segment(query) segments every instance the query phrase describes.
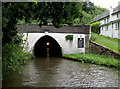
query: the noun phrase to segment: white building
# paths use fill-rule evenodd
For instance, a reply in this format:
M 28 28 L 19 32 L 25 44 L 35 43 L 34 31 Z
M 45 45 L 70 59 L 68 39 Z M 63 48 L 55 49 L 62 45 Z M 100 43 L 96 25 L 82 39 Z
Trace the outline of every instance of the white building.
M 70 26 L 64 26 L 60 28 L 56 28 L 53 26 L 47 26 L 39 27 L 39 25 L 37 24 L 21 24 L 23 25 L 18 25 L 18 29 L 19 31 L 23 31 L 25 28 L 24 37 L 24 38 L 28 38 L 26 39 L 28 44 L 26 44 L 28 48 L 26 51 L 32 52 L 36 57 L 43 56 L 47 56 L 48 51 L 49 52 L 49 56 L 61 56 L 63 54 L 69 54 L 82 53 L 89 52 L 89 42 L 91 30 L 90 29 L 90 25 L 86 25 Z M 68 36 L 73 36 L 73 40 L 66 40 L 67 35 Z
M 103 35 L 114 38 L 116 38 L 120 39 L 120 31 L 119 33 L 120 29 L 120 5 L 118 6 L 117 7 L 112 9 L 109 11 L 97 16 L 94 18 L 93 17 L 92 23 L 98 21 L 101 23 L 100 28 L 100 34 Z

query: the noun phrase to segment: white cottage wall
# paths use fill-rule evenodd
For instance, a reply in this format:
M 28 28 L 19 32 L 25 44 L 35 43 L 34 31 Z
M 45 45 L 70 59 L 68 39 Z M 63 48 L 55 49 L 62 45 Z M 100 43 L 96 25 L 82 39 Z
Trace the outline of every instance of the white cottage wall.
M 46 35 L 50 36 L 56 40 L 60 46 L 62 51 L 62 54 L 71 54 L 80 53 L 84 53 L 85 51 L 85 34 L 74 34 L 70 33 L 72 34 L 66 33 L 50 33 L 44 32 L 46 33 L 28 33 L 28 40 L 27 38 L 28 45 L 28 49 L 30 49 L 26 51 L 33 52 L 34 46 L 37 41 L 42 37 Z M 84 38 L 84 48 L 78 48 L 78 38 Z M 65 37 L 68 35 L 73 35 L 73 41 L 66 40 Z M 25 39 L 25 38 L 27 35 L 27 33 L 24 33 L 24 35 L 25 35 L 23 39 Z

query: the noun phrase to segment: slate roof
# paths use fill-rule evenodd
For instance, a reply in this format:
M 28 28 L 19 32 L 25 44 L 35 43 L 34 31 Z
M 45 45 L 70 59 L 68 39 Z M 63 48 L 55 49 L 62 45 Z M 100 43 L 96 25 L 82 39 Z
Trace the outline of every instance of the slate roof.
M 110 15 L 110 11 L 109 11 L 107 12 L 106 12 L 97 16 L 94 18 L 93 18 L 92 22 L 94 22 L 102 19 L 109 16 Z M 120 12 L 120 5 L 118 6 L 114 8 L 113 7 L 113 11 L 112 15 L 118 12 Z
M 109 16 L 110 12 L 106 12 L 104 13 L 99 15 L 94 18 L 93 18 L 92 22 L 93 22 L 97 21 L 101 19 Z
M 60 28 L 56 28 L 53 26 L 39 27 L 39 25 L 37 24 L 22 24 L 20 25 L 21 24 L 17 25 L 19 31 L 24 31 L 25 28 L 27 30 L 24 32 L 33 33 L 45 33 L 45 31 L 48 31 L 50 33 L 69 33 L 84 34 L 89 34 L 90 32 L 90 25 L 83 25 L 69 26 L 64 26 Z
M 120 5 L 118 6 L 117 7 L 113 9 L 113 13 L 111 14 L 114 14 L 120 11 Z

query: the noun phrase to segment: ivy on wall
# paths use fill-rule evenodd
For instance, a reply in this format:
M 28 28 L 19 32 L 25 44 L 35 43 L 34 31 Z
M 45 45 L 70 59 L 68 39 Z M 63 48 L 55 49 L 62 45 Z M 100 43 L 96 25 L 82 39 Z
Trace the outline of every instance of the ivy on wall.
M 72 41 L 73 39 L 73 35 L 68 35 L 64 38 L 66 38 L 66 40 L 68 40 Z

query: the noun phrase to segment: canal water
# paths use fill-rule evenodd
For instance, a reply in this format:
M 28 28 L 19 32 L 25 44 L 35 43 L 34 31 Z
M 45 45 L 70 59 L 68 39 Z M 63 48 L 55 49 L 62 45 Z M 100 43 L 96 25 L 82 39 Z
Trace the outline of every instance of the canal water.
M 36 58 L 28 62 L 24 67 L 21 72 L 22 73 L 16 72 L 15 72 L 9 75 L 3 82 L 3 87 L 118 87 L 118 70 L 113 68 L 110 68 L 93 64 L 86 63 L 82 63 L 65 59 L 56 57 L 52 57 L 54 58 Z

